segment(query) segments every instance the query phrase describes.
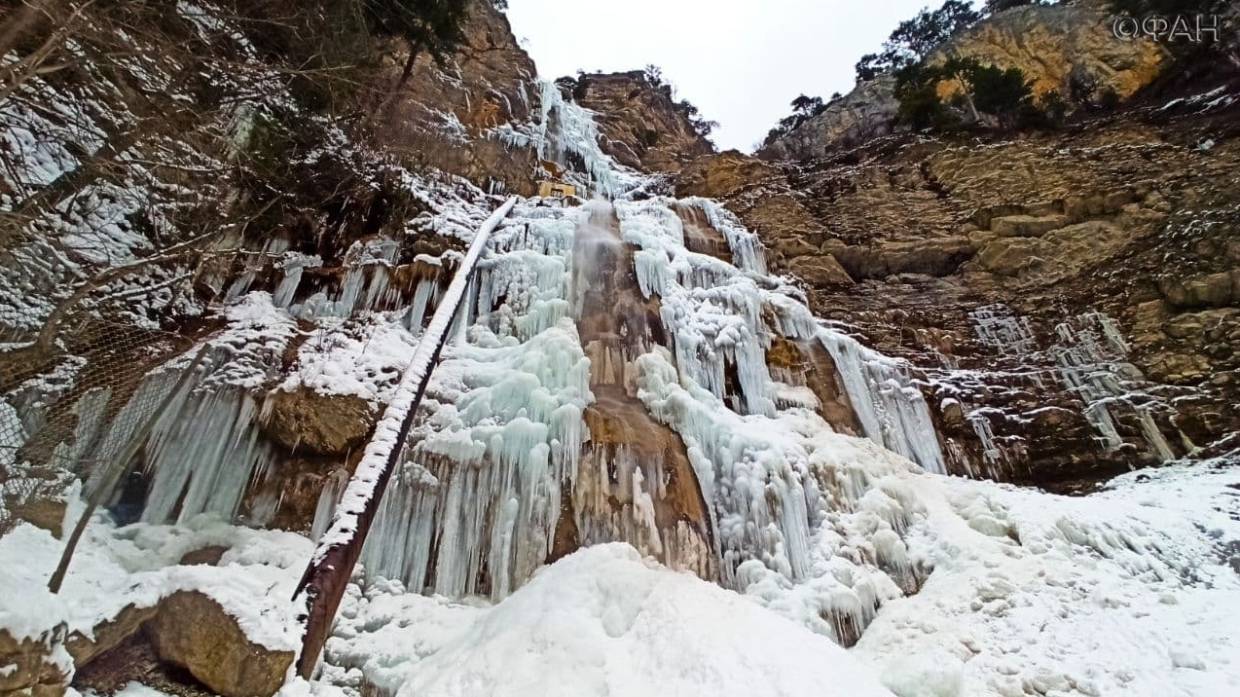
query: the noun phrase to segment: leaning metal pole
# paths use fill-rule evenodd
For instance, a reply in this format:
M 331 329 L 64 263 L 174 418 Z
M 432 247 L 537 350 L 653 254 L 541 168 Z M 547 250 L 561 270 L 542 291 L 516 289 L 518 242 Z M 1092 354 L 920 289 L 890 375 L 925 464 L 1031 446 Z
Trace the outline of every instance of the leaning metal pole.
M 182 372 L 173 389 L 166 394 L 138 431 L 131 436 L 127 448 L 110 466 L 92 493 L 87 497 L 88 505 L 78 519 L 62 553 L 60 560 L 49 582 L 49 592 L 59 593 L 77 546 L 97 507 L 112 495 L 118 483 L 132 471 L 139 451 L 150 435 L 156 423 L 162 418 L 172 402 L 186 387 L 206 355 L 208 345 L 204 344 L 195 355 L 191 362 Z
M 438 360 L 454 317 L 463 299 L 475 267 L 492 232 L 509 213 L 517 198 L 512 197 L 497 209 L 479 230 L 421 339 L 336 508 L 329 526 L 318 542 L 313 556 L 294 594 L 294 600 L 305 595 L 303 646 L 297 661 L 297 671 L 304 679 L 311 677 L 391 475 L 398 461 L 433 369 Z

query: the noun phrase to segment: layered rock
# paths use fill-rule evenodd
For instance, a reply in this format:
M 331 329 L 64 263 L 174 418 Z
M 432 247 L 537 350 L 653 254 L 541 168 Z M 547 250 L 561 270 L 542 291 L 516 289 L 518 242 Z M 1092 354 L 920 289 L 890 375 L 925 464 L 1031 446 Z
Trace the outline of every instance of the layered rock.
M 848 94 L 830 102 L 823 112 L 808 119 L 796 128 L 764 145 L 759 154 L 763 159 L 778 160 L 800 160 L 823 155 L 831 147 L 856 145 L 874 138 L 890 134 L 895 130 L 899 104 L 895 96 L 895 77 L 884 75 L 869 81 L 861 82 Z
M 597 113 L 603 150 L 621 164 L 650 172 L 678 172 L 689 160 L 713 152 L 714 146 L 697 132 L 682 110 L 678 110 L 668 91 L 653 85 L 642 71 L 610 74 L 583 74 L 572 85 L 572 98 L 584 107 Z
M 1235 170 L 1240 162 L 1234 139 L 1197 147 L 1216 121 L 1197 117 L 1145 124 L 1133 113 L 1121 119 L 1095 121 L 1077 131 L 978 144 L 940 139 L 880 139 L 836 159 L 773 167 L 728 154 L 699 162 L 679 182 L 688 192 L 721 198 L 772 248 L 779 267 L 803 278 L 816 312 L 855 328 L 883 353 L 906 357 L 919 367 L 955 471 L 1067 488 L 1112 472 L 1177 456 L 1224 436 L 1238 426 L 1226 405 L 1236 400 L 1236 314 L 1234 234 L 1237 229 Z
M 1020 7 L 996 14 L 962 33 L 930 58 L 932 64 L 949 56 L 975 59 L 984 64 L 1020 69 L 1030 82 L 1035 94 L 1045 94 L 1053 91 L 1078 102 L 1098 99 L 1110 92 L 1124 100 L 1155 80 L 1170 62 L 1170 55 L 1164 47 L 1149 38 L 1125 40 L 1116 37 L 1115 18 L 1103 0 L 1087 0 L 1082 2 Z M 952 88 L 944 83 L 941 90 L 949 94 Z
M 1036 96 L 1055 92 L 1073 104 L 1097 103 L 1113 96 L 1124 100 L 1154 82 L 1170 63 L 1170 54 L 1158 43 L 1147 38 L 1124 40 L 1115 37 L 1114 18 L 1103 1 L 1089 0 L 1080 2 L 1018 7 L 991 16 L 958 35 L 927 59 L 932 65 L 951 57 L 970 58 L 1005 69 L 1018 68 L 1028 79 Z M 763 146 L 760 156 L 774 160 L 800 160 L 824 156 L 834 149 L 853 146 L 896 131 L 899 103 L 895 96 L 895 78 L 886 76 L 860 83 L 847 95 L 831 102 L 824 111 Z M 960 89 L 950 81 L 940 84 L 940 97 L 948 99 Z
M 390 151 L 425 165 L 466 177 L 485 189 L 494 181 L 516 194 L 533 195 L 540 172 L 538 154 L 529 148 L 512 148 L 491 132 L 503 124 L 528 122 L 538 111 L 538 91 L 534 62 L 518 44 L 505 15 L 488 0 L 473 0 L 464 29 L 466 39 L 443 68 L 439 66 L 425 53 L 418 58 L 412 77 L 376 117 L 376 137 Z M 401 46 L 377 78 L 376 87 L 387 98 L 385 85 L 397 82 L 407 54 Z

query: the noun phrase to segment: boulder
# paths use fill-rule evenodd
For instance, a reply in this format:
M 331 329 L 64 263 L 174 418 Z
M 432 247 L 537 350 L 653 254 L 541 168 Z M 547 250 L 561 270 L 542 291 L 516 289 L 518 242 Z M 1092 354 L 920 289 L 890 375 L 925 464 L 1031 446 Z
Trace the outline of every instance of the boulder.
M 65 499 L 58 497 L 34 496 L 23 500 L 16 499 L 6 502 L 9 512 L 13 519 L 26 522 L 38 528 L 49 531 L 57 539 L 61 538 L 63 532 L 67 506 Z
M 791 272 L 806 282 L 815 286 L 838 285 L 853 285 L 854 281 L 832 254 L 817 254 L 819 255 L 797 257 L 790 262 L 789 267 Z
M 223 697 L 269 697 L 278 691 L 294 658 L 294 652 L 268 649 L 249 640 L 234 618 L 216 601 L 197 591 L 179 591 L 160 601 L 158 613 L 148 625 L 148 633 L 159 659 L 185 668 L 207 687 Z
M 361 446 L 374 427 L 376 416 L 370 405 L 362 398 L 352 395 L 326 395 L 304 387 L 293 391 L 280 390 L 269 394 L 264 405 L 264 427 L 267 435 L 286 449 L 319 455 L 339 457 Z
M 1212 274 L 1194 276 L 1186 278 L 1168 277 L 1160 280 L 1159 285 L 1160 292 L 1172 306 L 1181 309 L 1224 307 L 1231 305 L 1240 294 L 1240 272 L 1220 272 Z
M 70 678 L 56 659 L 55 653 L 67 628 L 63 624 L 47 631 L 42 637 L 17 639 L 7 629 L 0 629 L 0 695 L 19 694 L 35 697 L 59 697 L 65 693 Z
M 133 605 L 127 605 L 113 618 L 94 627 L 90 637 L 79 631 L 72 632 L 66 642 L 66 647 L 73 659 L 76 667 L 82 667 L 104 653 L 118 646 L 130 637 L 139 632 L 144 624 L 157 614 L 157 606 L 140 608 Z

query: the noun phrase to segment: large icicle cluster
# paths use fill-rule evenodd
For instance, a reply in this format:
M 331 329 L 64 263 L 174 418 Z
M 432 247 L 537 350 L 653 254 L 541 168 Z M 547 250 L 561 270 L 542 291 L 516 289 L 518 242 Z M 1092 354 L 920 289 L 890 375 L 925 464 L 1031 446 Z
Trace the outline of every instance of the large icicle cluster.
M 519 206 L 493 237 L 494 254 L 477 277 L 467 340 L 449 347 L 427 390 L 425 420 L 416 430 L 406 466 L 389 490 L 362 559 L 371 574 L 401 579 L 413 587 L 452 596 L 486 592 L 502 598 L 526 580 L 548 558 L 560 512 L 561 485 L 574 479 L 584 436 L 582 413 L 590 399 L 589 368 L 568 313 L 568 283 L 575 218 L 561 209 Z
M 759 593 L 798 597 L 817 608 L 818 630 L 846 644 L 855 641 L 881 603 L 916 587 L 925 571 L 909 559 L 902 539 L 918 504 L 895 482 L 884 489 L 872 486 L 874 478 L 911 467 L 879 444 L 914 459 L 931 471 L 944 472 L 943 458 L 925 401 L 899 363 L 878 355 L 815 320 L 787 285 L 764 274 L 760 246 L 747 247 L 749 234 L 738 228 L 725 234 L 739 267 L 686 249 L 683 225 L 669 199 L 616 203 L 622 237 L 637 248 L 633 262 L 642 292 L 659 300 L 668 345 L 637 359 L 638 395 L 655 418 L 681 435 L 714 519 L 721 580 L 726 585 Z M 830 353 L 863 431 L 875 444 L 838 434 L 807 404 L 788 404 L 767 366 L 766 350 L 779 337 L 795 341 L 818 341 Z M 710 224 L 731 224 L 722 212 L 708 208 Z M 851 515 L 847 532 L 832 523 Z M 832 554 L 816 552 L 834 538 Z
M 636 187 L 642 181 L 639 175 L 619 165 L 603 152 L 599 144 L 600 134 L 592 112 L 565 98 L 556 83 L 542 79 L 539 84 L 540 115 L 537 123 L 514 125 L 505 123 L 494 130 L 494 136 L 510 147 L 534 149 L 541 158 L 568 170 L 567 177 L 591 193 L 608 199 Z
M 945 472 L 943 457 L 926 403 L 900 363 L 865 348 L 853 339 L 821 324 L 778 280 L 764 276 L 761 250 L 735 252 L 757 244 L 743 230 L 726 233 L 740 269 L 714 258 L 685 250 L 682 225 L 667 200 L 656 199 L 638 203 L 619 202 L 617 208 L 625 240 L 641 248 L 635 255 L 636 270 L 644 293 L 661 297 L 663 318 L 670 334 L 678 368 L 721 400 L 736 397 L 746 413 L 773 415 L 774 409 L 772 380 L 764 358 L 772 337 L 819 341 L 830 351 L 866 436 L 917 462 L 929 471 Z M 728 394 L 725 387 L 731 374 L 739 385 L 739 395 Z M 721 211 L 708 206 L 712 220 L 728 220 Z

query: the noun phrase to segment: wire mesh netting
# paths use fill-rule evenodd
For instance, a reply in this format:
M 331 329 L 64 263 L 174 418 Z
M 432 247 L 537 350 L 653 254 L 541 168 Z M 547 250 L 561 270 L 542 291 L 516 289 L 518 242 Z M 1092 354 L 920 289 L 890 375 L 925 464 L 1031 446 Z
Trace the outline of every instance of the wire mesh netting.
M 64 323 L 51 347 L 45 349 L 33 341 L 0 347 L 0 535 L 21 519 L 57 529 L 63 516 L 63 497 L 77 478 L 91 483 L 106 468 L 126 465 L 117 461 L 160 407 L 162 393 L 141 388 L 145 377 L 188 346 L 190 339 L 156 329 L 88 317 Z M 0 306 L 0 326 L 7 325 L 6 310 Z

